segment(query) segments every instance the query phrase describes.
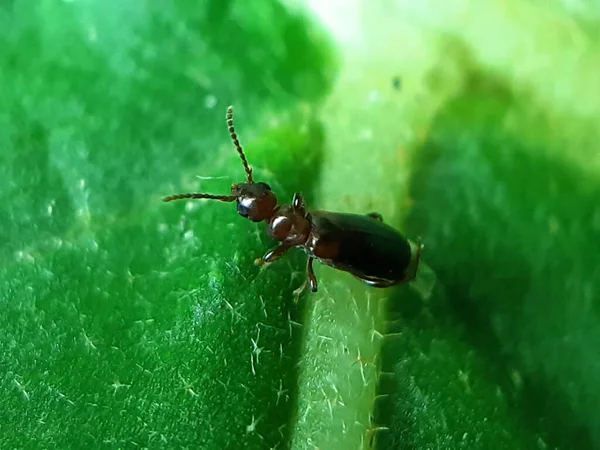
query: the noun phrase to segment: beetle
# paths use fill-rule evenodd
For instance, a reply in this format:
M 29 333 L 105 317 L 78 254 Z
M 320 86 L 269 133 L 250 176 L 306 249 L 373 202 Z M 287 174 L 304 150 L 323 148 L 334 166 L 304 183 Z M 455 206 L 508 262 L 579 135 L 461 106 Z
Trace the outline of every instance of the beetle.
M 383 222 L 382 216 L 376 212 L 363 215 L 321 211 L 309 211 L 301 193 L 295 193 L 291 203 L 279 205 L 275 194 L 267 183 L 254 181 L 253 174 L 235 130 L 233 119 L 233 106 L 228 106 L 226 114 L 226 121 L 232 141 L 242 161 L 247 177 L 246 182 L 232 184 L 231 195 L 216 195 L 204 193 L 188 193 L 172 195 L 164 198 L 164 202 L 185 199 L 209 199 L 224 202 L 236 202 L 239 215 L 253 222 L 266 222 L 268 236 L 281 243 L 262 257 L 263 263 L 273 263 L 295 247 L 303 249 L 308 255 L 306 270 L 308 277 L 298 292 L 303 291 L 308 283 L 313 293 L 318 291 L 318 282 L 313 269 L 313 263 L 315 259 L 326 265 L 348 273 L 370 286 L 381 288 L 408 283 L 416 278 L 422 249 L 421 239 L 415 244 L 411 244 L 400 232 Z

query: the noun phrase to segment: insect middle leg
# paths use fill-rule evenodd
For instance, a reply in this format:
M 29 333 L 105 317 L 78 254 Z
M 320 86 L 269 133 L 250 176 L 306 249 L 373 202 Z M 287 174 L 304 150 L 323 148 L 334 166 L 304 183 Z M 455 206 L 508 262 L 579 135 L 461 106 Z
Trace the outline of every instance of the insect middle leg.
M 310 286 L 311 290 L 313 293 L 318 291 L 318 282 L 316 276 L 314 272 L 313 265 L 314 258 L 309 256 L 307 264 L 307 278 L 300 287 L 293 292 L 296 302 L 298 302 L 300 296 L 307 286 Z
M 312 292 L 317 292 L 318 288 L 318 282 L 316 276 L 314 272 L 313 265 L 314 258 L 309 256 L 307 264 L 307 280 L 310 286 Z

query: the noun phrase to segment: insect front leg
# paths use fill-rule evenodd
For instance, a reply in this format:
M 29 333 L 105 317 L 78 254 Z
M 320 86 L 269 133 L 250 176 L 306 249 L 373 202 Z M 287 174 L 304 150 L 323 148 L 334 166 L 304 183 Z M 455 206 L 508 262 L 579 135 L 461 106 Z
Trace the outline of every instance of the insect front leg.
M 303 196 L 300 192 L 296 192 L 298 193 L 295 193 L 293 198 L 292 203 L 293 208 L 303 216 L 306 216 L 307 210 L 306 204 Z
M 284 244 L 282 244 L 270 251 L 263 257 L 263 261 L 266 263 L 271 263 L 282 257 L 290 248 L 291 250 L 291 246 Z

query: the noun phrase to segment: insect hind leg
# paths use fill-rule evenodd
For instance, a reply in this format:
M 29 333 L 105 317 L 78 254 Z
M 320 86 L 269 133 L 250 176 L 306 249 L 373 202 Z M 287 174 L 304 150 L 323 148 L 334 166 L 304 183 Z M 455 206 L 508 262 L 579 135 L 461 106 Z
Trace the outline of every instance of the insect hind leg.
M 367 216 L 371 218 L 380 222 L 383 222 L 383 218 L 382 215 L 376 212 L 372 212 L 367 214 Z
M 419 237 L 414 247 L 415 253 L 411 261 L 403 282 L 406 283 L 410 282 L 416 279 L 418 270 L 419 269 L 423 246 L 421 237 Z

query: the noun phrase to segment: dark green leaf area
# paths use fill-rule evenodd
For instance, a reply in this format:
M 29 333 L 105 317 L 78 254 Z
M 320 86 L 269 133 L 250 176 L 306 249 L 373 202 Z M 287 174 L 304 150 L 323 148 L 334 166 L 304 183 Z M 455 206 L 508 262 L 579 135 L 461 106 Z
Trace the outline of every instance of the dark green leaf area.
M 45 2 L 34 5 L 18 0 L 0 6 L 0 202 L 0 294 L 1 448 L 202 448 L 211 449 L 284 447 L 289 437 L 295 401 L 300 309 L 292 303 L 292 292 L 303 280 L 305 259 L 298 250 L 266 269 L 253 263 L 275 245 L 264 233 L 264 226 L 240 218 L 233 204 L 203 201 L 162 203 L 160 197 L 192 189 L 228 195 L 232 182 L 244 181 L 244 171 L 225 126 L 225 108 L 233 103 L 238 134 L 258 178 L 273 185 L 281 201 L 288 202 L 298 189 L 310 200 L 320 172 L 323 132 L 311 113 L 331 84 L 335 66 L 327 40 L 302 16 L 271 2 L 166 1 L 150 2 Z
M 210 176 L 209 170 L 228 140 L 224 114 L 229 104 L 236 106 L 236 125 L 243 144 L 256 138 L 259 119 L 269 110 L 269 121 L 277 120 L 301 100 L 308 105 L 318 101 L 331 87 L 335 70 L 331 46 L 325 35 L 301 14 L 290 12 L 277 2 L 261 1 L 251 3 L 210 1 L 195 2 L 182 0 L 175 2 L 49 2 L 32 6 L 28 1 L 15 1 L 0 8 L 0 99 L 0 144 L 0 178 L 4 182 L 0 197 L 6 206 L 0 213 L 0 242 L 2 251 L 13 251 L 36 239 L 61 232 L 82 213 L 126 214 L 153 193 L 157 184 L 178 176 L 190 167 L 201 168 L 197 175 Z
M 234 205 L 215 202 L 182 202 L 157 205 L 103 225 L 96 223 L 75 229 L 67 236 L 51 240 L 31 251 L 22 251 L 2 269 L 2 322 L 4 326 L 1 364 L 8 369 L 3 401 L 8 422 L 23 432 L 3 434 L 3 446 L 23 446 L 35 434 L 37 442 L 63 449 L 65 445 L 94 445 L 100 440 L 113 447 L 126 446 L 226 448 L 232 441 L 245 449 L 287 442 L 295 399 L 296 369 L 299 347 L 298 306 L 292 303 L 292 292 L 303 280 L 304 256 L 297 250 L 266 269 L 255 266 L 254 261 L 276 244 L 264 235 L 264 224 L 254 224 L 238 216 Z M 288 169 L 279 157 L 282 168 L 306 179 L 302 169 L 318 172 L 319 147 L 311 137 L 296 137 L 288 131 L 266 133 L 274 142 L 261 148 L 281 145 L 280 138 L 293 143 L 287 154 Z M 297 163 L 305 157 L 313 163 L 308 166 Z M 276 184 L 276 176 L 266 176 L 265 181 Z M 310 198 L 312 184 L 303 184 Z M 282 190 L 280 194 L 291 197 L 291 191 Z M 231 161 L 233 171 L 240 162 Z
M 516 95 L 500 80 L 477 74 L 465 84 L 465 88 L 439 112 L 421 149 L 417 168 L 412 177 L 412 194 L 416 204 L 407 221 L 411 233 L 422 235 L 426 245 L 426 260 L 435 271 L 446 295 L 442 303 L 450 319 L 461 328 L 460 341 L 473 349 L 476 360 L 482 361 L 510 414 L 538 436 L 536 445 L 564 448 L 594 448 L 600 444 L 600 429 L 595 418 L 598 414 L 600 373 L 595 362 L 599 343 L 600 281 L 598 270 L 600 263 L 600 182 L 565 161 L 560 155 L 576 152 L 577 148 L 557 148 L 546 138 L 547 130 L 561 127 L 561 123 L 549 123 L 543 114 L 532 114 L 535 103 L 522 94 Z M 464 448 L 490 448 L 483 436 Z M 461 435 L 459 425 L 450 429 L 457 446 Z M 442 395 L 430 384 L 423 396 Z M 398 383 L 407 377 L 400 364 L 397 368 Z M 453 408 L 449 404 L 439 411 L 447 417 Z M 472 369 L 461 367 L 462 372 L 469 374 Z

